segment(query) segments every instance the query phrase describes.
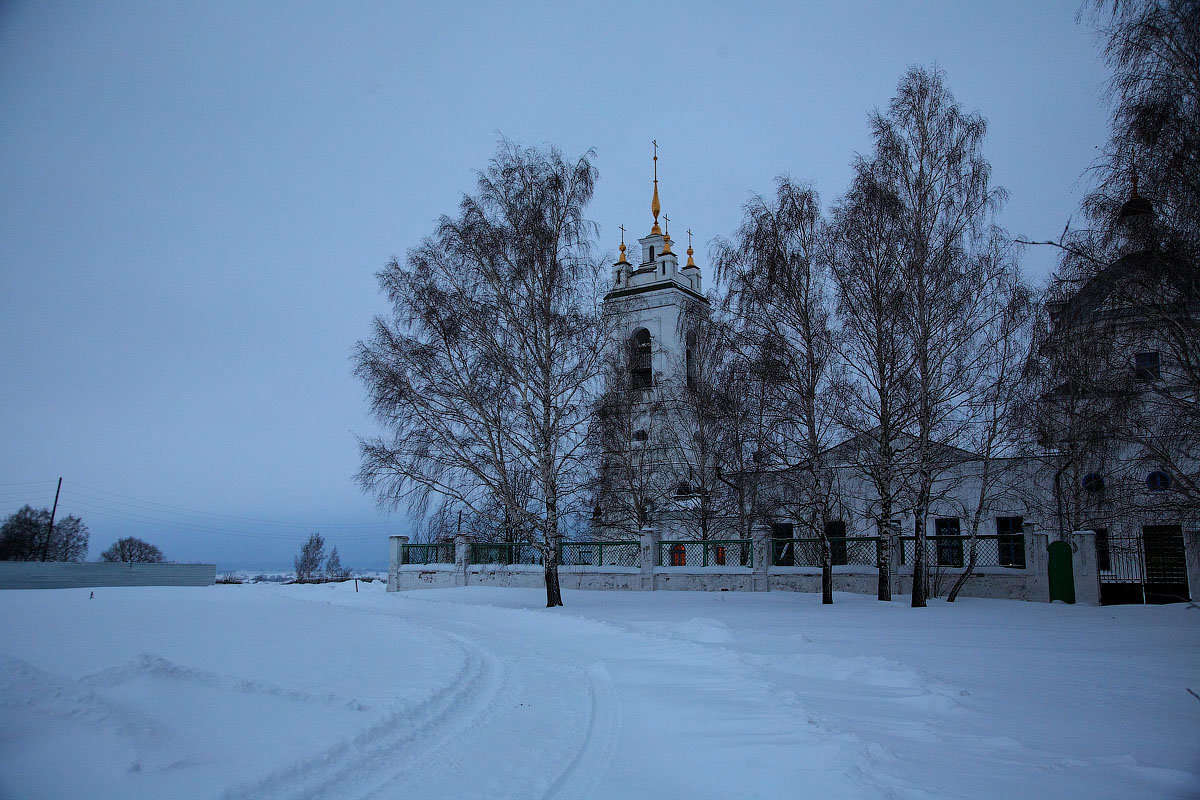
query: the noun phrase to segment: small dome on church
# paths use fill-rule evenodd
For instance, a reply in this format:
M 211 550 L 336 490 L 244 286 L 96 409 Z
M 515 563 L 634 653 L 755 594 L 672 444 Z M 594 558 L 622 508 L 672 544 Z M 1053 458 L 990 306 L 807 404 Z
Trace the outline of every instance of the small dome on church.
M 1118 222 L 1123 224 L 1141 218 L 1152 217 L 1154 212 L 1152 203 L 1147 199 L 1139 195 L 1135 194 L 1123 204 L 1117 215 Z
M 1154 212 L 1152 203 L 1138 193 L 1138 174 L 1134 170 L 1131 174 L 1131 190 L 1129 199 L 1122 205 L 1117 216 L 1118 225 L 1135 224 L 1145 220 L 1152 219 Z

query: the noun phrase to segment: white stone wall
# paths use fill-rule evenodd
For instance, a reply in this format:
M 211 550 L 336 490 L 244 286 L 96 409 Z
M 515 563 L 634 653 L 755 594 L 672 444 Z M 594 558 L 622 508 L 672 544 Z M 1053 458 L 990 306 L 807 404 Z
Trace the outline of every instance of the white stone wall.
M 633 591 L 793 591 L 819 593 L 821 589 L 821 570 L 813 567 L 778 567 L 768 564 L 769 538 L 765 531 L 755 541 L 754 567 L 665 567 L 651 564 L 659 539 L 657 530 L 645 529 L 642 539 L 640 566 L 559 566 L 560 585 L 567 589 Z M 388 591 L 480 585 L 516 588 L 543 588 L 544 572 L 540 565 L 480 565 L 467 563 L 428 565 L 399 565 L 400 551 L 396 549 L 389 574 Z M 979 567 L 960 592 L 960 597 L 987 597 L 1046 602 L 1049 598 L 1047 538 L 1044 534 L 1026 534 L 1026 568 Z M 878 574 L 872 567 L 840 566 L 834 568 L 834 590 L 875 596 L 878 588 Z M 893 594 L 911 593 L 912 565 L 897 565 L 892 572 Z M 945 596 L 962 569 L 942 568 L 940 596 Z M 465 541 L 460 549 L 466 554 Z

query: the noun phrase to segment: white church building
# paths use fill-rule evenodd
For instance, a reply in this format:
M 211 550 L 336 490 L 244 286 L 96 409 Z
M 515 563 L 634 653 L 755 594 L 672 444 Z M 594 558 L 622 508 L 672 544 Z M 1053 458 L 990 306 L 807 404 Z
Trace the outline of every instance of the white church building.
M 598 502 L 584 541 L 565 541 L 559 546 L 560 579 L 565 588 L 644 590 L 820 591 L 821 535 L 777 511 L 761 518 L 748 540 L 699 538 L 682 521 L 693 498 L 685 478 L 656 444 L 663 432 L 656 428 L 671 412 L 672 392 L 689 384 L 694 359 L 685 318 L 709 307 L 690 241 L 682 268 L 659 200 L 656 153 L 650 227 L 630 260 L 622 231 L 620 251 L 602 307 L 612 330 L 613 363 L 621 365 L 633 401 L 624 409 L 628 430 L 625 470 L 643 459 L 667 459 L 668 484 L 656 486 L 638 513 L 614 523 L 611 510 Z M 1005 486 L 989 493 L 984 509 L 979 510 L 980 458 L 958 448 L 946 448 L 948 463 L 936 485 L 925 534 L 929 589 L 942 596 L 968 565 L 967 534 L 978 517 L 974 567 L 961 595 L 1100 603 L 1102 586 L 1115 580 L 1108 544 L 1093 531 L 1063 531 L 1044 466 L 1033 459 L 1002 464 Z M 824 534 L 831 543 L 835 590 L 882 595 L 884 577 L 894 595 L 911 592 L 915 543 L 913 514 L 896 514 L 887 526 L 881 525 L 870 481 L 856 470 L 847 440 L 828 451 L 835 474 L 834 520 Z M 532 546 L 473 542 L 461 535 L 452 543 L 409 545 L 405 536 L 392 536 L 389 590 L 474 584 L 539 586 L 543 576 Z M 1170 590 L 1181 597 L 1200 595 L 1200 532 L 1189 530 L 1179 536 L 1177 578 Z M 1152 583 L 1144 564 L 1135 577 L 1139 587 Z

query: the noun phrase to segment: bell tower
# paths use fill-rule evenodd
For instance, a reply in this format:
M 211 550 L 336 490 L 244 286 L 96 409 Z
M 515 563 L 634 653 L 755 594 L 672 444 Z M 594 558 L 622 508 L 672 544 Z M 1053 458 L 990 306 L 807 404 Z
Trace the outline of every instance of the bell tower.
M 636 263 L 630 262 L 624 237 L 625 227 L 621 226 L 620 256 L 613 266 L 613 282 L 603 301 L 604 312 L 614 324 L 614 347 L 624 347 L 643 330 L 649 332 L 649 349 L 650 387 L 665 386 L 686 380 L 684 364 L 686 352 L 681 321 L 687 309 L 697 304 L 709 305 L 702 292 L 700 267 L 694 261 L 690 229 L 687 263 L 680 269 L 669 231 L 670 217 L 662 213 L 657 174 L 657 144 L 655 140 L 653 162 L 653 189 L 650 207 L 653 219 L 650 231 L 638 241 Z
M 684 323 L 696 314 L 707 312 L 709 303 L 701 291 L 700 270 L 694 259 L 689 237 L 688 260 L 681 270 L 670 232 L 670 216 L 663 213 L 657 178 L 657 145 L 654 141 L 653 186 L 651 202 L 652 224 L 648 233 L 637 241 L 637 248 L 627 248 L 622 224 L 619 257 L 612 267 L 612 283 L 601 305 L 612 332 L 609 347 L 615 370 L 613 387 L 619 389 L 619 397 L 605 422 L 605 450 L 602 468 L 604 489 L 599 493 L 591 525 L 597 537 L 626 539 L 650 528 L 662 539 L 684 538 L 677 491 L 688 472 L 678 461 L 673 437 L 679 436 L 678 401 L 687 386 L 689 363 L 688 336 Z

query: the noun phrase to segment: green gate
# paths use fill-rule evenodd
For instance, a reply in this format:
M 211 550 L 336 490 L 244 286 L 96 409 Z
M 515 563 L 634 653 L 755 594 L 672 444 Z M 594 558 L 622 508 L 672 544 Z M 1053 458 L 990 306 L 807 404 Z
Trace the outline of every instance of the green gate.
M 1049 545 L 1049 588 L 1051 601 L 1060 600 L 1071 604 L 1075 604 L 1075 596 L 1071 552 L 1070 544 L 1062 541 L 1055 541 Z

